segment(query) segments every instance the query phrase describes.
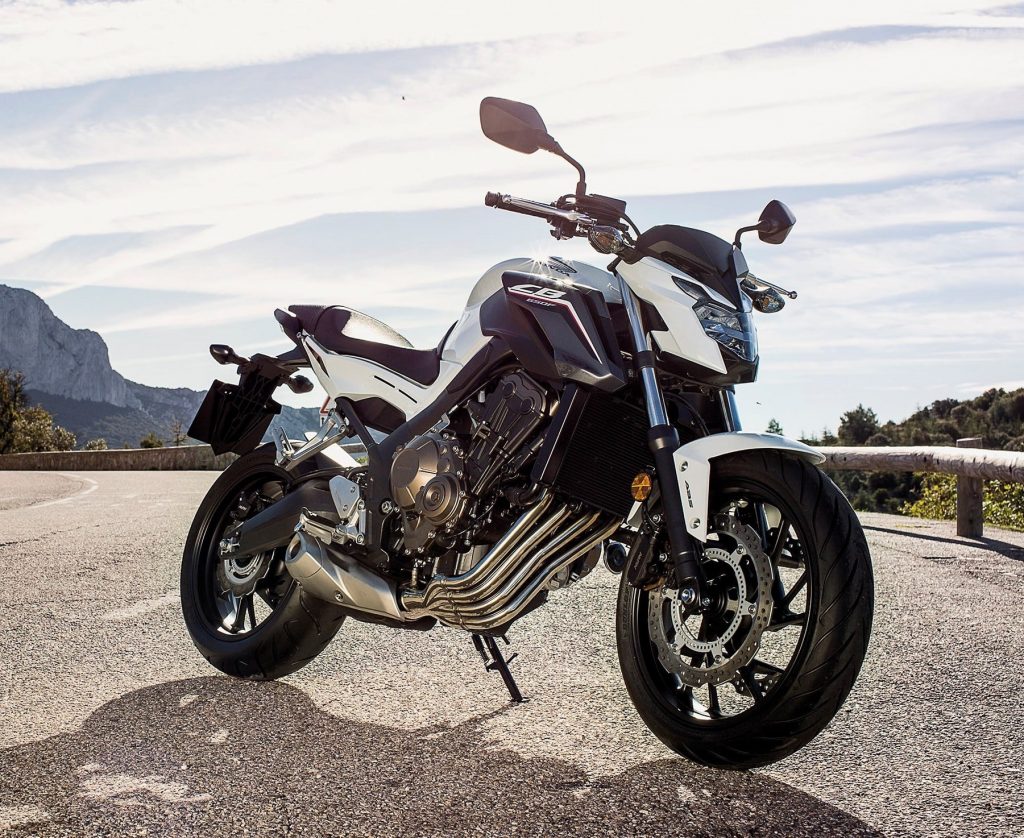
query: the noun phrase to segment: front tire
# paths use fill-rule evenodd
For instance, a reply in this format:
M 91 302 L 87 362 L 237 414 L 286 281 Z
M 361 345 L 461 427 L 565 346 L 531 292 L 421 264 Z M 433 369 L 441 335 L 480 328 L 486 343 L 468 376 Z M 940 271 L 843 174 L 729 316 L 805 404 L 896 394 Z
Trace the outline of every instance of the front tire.
M 273 446 L 263 446 L 237 459 L 216 480 L 197 511 L 184 547 L 180 581 L 181 604 L 184 620 L 196 648 L 218 670 L 234 677 L 257 680 L 275 679 L 294 672 L 317 656 L 337 633 L 344 619 L 344 612 L 336 606 L 308 595 L 289 575 L 283 564 L 283 548 L 255 557 L 226 562 L 217 548 L 225 530 L 282 497 L 292 487 L 295 476 L 275 466 Z
M 867 649 L 873 611 L 873 581 L 867 544 L 857 517 L 841 492 L 821 471 L 806 462 L 772 451 L 749 451 L 713 461 L 711 511 L 722 524 L 723 538 L 717 550 L 705 544 L 705 568 L 718 564 L 723 616 L 699 615 L 681 610 L 662 633 L 658 607 L 678 607 L 661 590 L 641 591 L 621 579 L 617 607 L 617 642 L 620 665 L 628 692 L 641 718 L 660 740 L 681 755 L 708 766 L 739 769 L 766 765 L 792 754 L 820 733 L 837 713 L 855 682 Z M 716 630 L 736 633 L 703 656 Z M 729 540 L 728 529 L 755 535 L 758 544 Z M 767 579 L 757 580 L 756 562 L 771 561 Z M 683 619 L 700 620 L 699 633 L 683 629 Z M 715 676 L 729 664 L 730 655 L 738 655 L 728 675 Z M 683 651 L 677 661 L 669 658 L 674 644 Z M 762 534 L 766 517 L 769 526 L 766 545 Z M 762 600 L 770 588 L 770 610 Z M 766 513 L 758 525 L 758 508 Z

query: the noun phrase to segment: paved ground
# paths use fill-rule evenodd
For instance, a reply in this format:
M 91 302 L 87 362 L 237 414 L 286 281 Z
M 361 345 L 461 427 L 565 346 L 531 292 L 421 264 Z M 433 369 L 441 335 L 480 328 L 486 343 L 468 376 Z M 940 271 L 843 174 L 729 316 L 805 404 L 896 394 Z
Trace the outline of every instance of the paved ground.
M 875 560 L 878 598 L 876 628 L 865 670 L 846 707 L 828 730 L 802 752 L 765 772 L 714 772 L 677 759 L 642 727 L 621 685 L 613 648 L 612 605 L 616 580 L 602 570 L 523 621 L 514 636 L 519 680 L 532 701 L 511 708 L 496 676 L 485 675 L 467 637 L 451 630 L 407 634 L 348 622 L 328 652 L 304 670 L 276 684 L 251 684 L 220 677 L 196 654 L 182 627 L 177 600 L 177 562 L 191 514 L 214 475 L 207 473 L 100 473 L 60 475 L 0 472 L 0 814 L 0 835 L 225 835 L 326 834 L 1017 835 L 1024 834 L 1024 627 L 1024 536 L 993 530 L 986 543 L 957 540 L 950 525 L 881 516 L 864 516 Z

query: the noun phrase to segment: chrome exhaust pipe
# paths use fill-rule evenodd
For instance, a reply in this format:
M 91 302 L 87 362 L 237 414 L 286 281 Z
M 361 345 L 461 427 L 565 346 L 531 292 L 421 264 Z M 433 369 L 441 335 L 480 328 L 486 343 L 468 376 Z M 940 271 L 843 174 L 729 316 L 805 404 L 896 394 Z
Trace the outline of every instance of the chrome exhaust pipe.
M 396 591 L 389 582 L 358 563 L 355 559 L 328 546 L 304 532 L 298 532 L 288 546 L 285 556 L 285 566 L 294 579 L 312 596 L 356 610 L 404 622 L 409 619 L 409 613 L 399 608 Z
M 421 591 L 404 591 L 401 595 L 402 606 L 408 609 L 410 618 L 433 617 L 444 623 L 473 631 L 484 631 L 506 624 L 521 614 L 544 587 L 548 586 L 556 575 L 614 533 L 620 524 L 617 520 L 593 529 L 602 516 L 596 513 L 580 517 L 560 533 L 553 533 L 574 513 L 567 507 L 562 507 L 543 521 L 539 520 L 552 501 L 549 495 L 519 518 L 508 532 L 475 567 L 460 576 L 435 578 Z
M 488 580 L 495 571 L 504 566 L 507 559 L 515 560 L 547 531 L 544 525 L 541 532 L 531 534 L 527 543 L 527 534 L 551 504 L 552 496 L 547 492 L 540 501 L 521 515 L 491 549 L 473 568 L 457 576 L 436 576 L 420 591 L 403 591 L 401 604 L 408 609 L 426 609 L 441 596 L 453 591 L 466 589 Z
M 543 566 L 549 558 L 594 524 L 600 514 L 596 514 L 575 521 L 564 531 L 556 536 L 526 562 L 518 566 L 516 570 L 502 579 L 496 580 L 476 597 L 476 590 L 452 595 L 443 605 L 458 610 L 460 615 L 480 615 L 503 606 L 536 572 L 538 568 Z
M 572 523 L 562 534 L 555 535 L 556 530 L 570 518 L 573 513 L 567 508 L 562 508 L 546 521 L 519 546 L 500 562 L 488 577 L 472 586 L 448 590 L 431 602 L 452 603 L 476 603 L 499 595 L 511 580 L 521 579 L 531 566 L 551 553 L 561 542 L 581 531 L 581 522 Z
M 525 611 L 538 593 L 546 587 L 558 573 L 616 532 L 621 524 L 616 520 L 595 533 L 583 543 L 568 549 L 554 559 L 545 567 L 544 571 L 518 593 L 513 600 L 497 610 L 482 617 L 474 619 L 459 620 L 458 624 L 470 631 L 487 631 L 509 623 Z

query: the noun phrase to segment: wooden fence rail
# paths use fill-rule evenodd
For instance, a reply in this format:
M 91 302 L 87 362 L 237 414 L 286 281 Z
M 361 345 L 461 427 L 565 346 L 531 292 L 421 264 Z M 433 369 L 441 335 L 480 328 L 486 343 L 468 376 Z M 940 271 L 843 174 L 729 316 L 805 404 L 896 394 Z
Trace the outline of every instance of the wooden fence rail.
M 957 476 L 957 535 L 978 538 L 983 536 L 983 481 L 1024 482 L 1024 452 L 990 450 L 981 448 L 981 438 L 968 438 L 957 441 L 957 447 L 922 446 L 902 447 L 821 447 L 817 449 L 827 458 L 821 468 L 837 470 L 878 471 L 952 474 Z

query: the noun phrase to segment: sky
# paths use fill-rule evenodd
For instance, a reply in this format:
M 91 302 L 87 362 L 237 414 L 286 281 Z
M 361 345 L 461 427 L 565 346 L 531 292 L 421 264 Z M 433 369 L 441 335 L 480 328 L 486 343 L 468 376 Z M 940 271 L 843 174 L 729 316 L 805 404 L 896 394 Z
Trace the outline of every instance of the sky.
M 282 351 L 289 345 L 273 318 L 273 309 L 295 303 L 344 304 L 386 320 L 418 346 L 434 346 L 458 315 L 474 282 L 490 266 L 509 257 L 557 255 L 605 264 L 583 241 L 555 242 L 543 222 L 483 207 L 488 189 L 548 201 L 573 189 L 574 170 L 550 154 L 521 155 L 490 143 L 479 132 L 478 101 L 489 94 L 532 103 L 565 149 L 586 165 L 591 191 L 625 199 L 640 228 L 671 222 L 706 229 L 728 239 L 773 197 L 787 202 L 799 220 L 785 245 L 770 246 L 749 238 L 744 250 L 753 272 L 800 293 L 781 313 L 759 317 L 760 378 L 736 392 L 746 428 L 761 431 L 774 416 L 790 436 L 836 427 L 841 413 L 863 402 L 885 419 L 899 419 L 936 399 L 1024 385 L 1024 6 L 933 0 L 741 3 L 394 3 L 352 4 L 322 0 L 132 0 L 128 2 L 8 2 L 0 2 L 0 283 L 34 290 L 72 327 L 96 329 L 107 340 L 114 369 L 146 385 L 204 387 L 220 371 L 205 350 L 213 342 L 231 343 L 239 352 Z

